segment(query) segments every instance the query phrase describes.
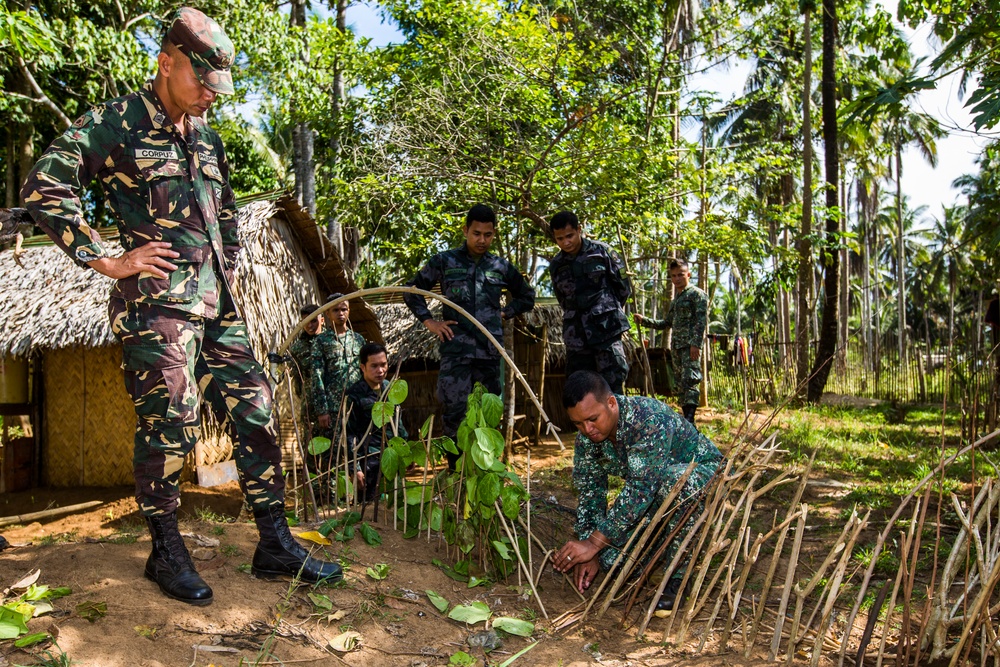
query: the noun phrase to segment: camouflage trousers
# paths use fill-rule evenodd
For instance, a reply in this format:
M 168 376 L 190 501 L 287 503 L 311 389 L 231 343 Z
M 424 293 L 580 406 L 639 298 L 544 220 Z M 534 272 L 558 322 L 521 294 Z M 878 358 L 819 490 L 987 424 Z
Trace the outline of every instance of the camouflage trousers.
M 671 348 L 671 362 L 675 380 L 678 400 L 681 406 L 700 405 L 700 384 L 702 379 L 701 360 L 691 360 L 690 355 L 690 347 Z
M 437 387 L 437 396 L 443 407 L 443 434 L 455 440 L 458 428 L 466 413 L 468 396 L 472 393 L 475 383 L 480 382 L 491 393 L 501 396 L 502 384 L 499 359 L 482 359 L 447 356 L 442 355 Z
M 201 431 L 200 394 L 221 421 L 228 420 L 228 432 L 235 435 L 235 457 L 245 498 L 254 509 L 283 504 L 284 483 L 272 412 L 272 390 L 249 345 L 245 324 L 230 303 L 220 304 L 220 315 L 212 320 L 160 306 L 130 302 L 112 298 L 108 308 L 113 332 L 122 344 L 125 388 L 133 400 L 137 417 L 133 457 L 137 501 L 144 516 L 173 512 L 179 504 L 179 479 L 185 458 L 193 449 Z
M 624 383 L 628 375 L 629 369 L 622 342 L 618 339 L 596 348 L 567 349 L 566 377 L 579 370 L 588 370 L 600 374 L 608 383 L 613 393 L 618 394 L 624 394 Z

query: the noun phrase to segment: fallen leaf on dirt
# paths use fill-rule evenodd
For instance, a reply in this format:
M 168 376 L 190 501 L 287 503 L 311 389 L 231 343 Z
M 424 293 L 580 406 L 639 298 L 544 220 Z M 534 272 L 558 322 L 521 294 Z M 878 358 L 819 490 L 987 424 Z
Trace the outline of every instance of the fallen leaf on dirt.
M 209 548 L 216 548 L 220 546 L 220 539 L 208 537 L 201 535 L 187 532 L 182 534 L 183 537 L 190 539 L 195 542 L 199 546 Z
M 107 614 L 107 607 L 106 602 L 87 601 L 76 605 L 76 614 L 92 623 Z
M 362 639 L 361 634 L 355 631 L 347 631 L 330 640 L 329 645 L 333 650 L 344 653 L 356 650 L 361 647 Z
M 327 546 L 332 545 L 332 541 L 317 531 L 305 531 L 298 534 L 298 538 L 305 540 L 315 543 L 315 544 Z
M 385 597 L 385 605 L 390 608 L 396 610 L 402 610 L 408 607 L 402 602 L 394 598 L 390 597 Z
M 212 549 L 206 548 L 196 548 L 190 551 L 192 559 L 203 561 L 209 561 L 215 557 L 215 553 Z
M 534 624 L 524 620 L 511 617 L 497 617 L 492 622 L 492 627 L 516 636 L 529 637 L 533 633 L 535 628 Z
M 36 569 L 36 570 L 17 582 L 10 586 L 11 589 L 25 589 L 34 584 L 38 579 L 40 575 L 40 569 Z
M 325 620 L 329 622 L 339 621 L 347 616 L 347 612 L 343 610 L 340 610 L 328 615 Z
M 144 625 L 138 625 L 134 627 L 137 634 L 152 639 L 157 631 L 157 628 L 155 627 Z
M 469 605 L 458 605 L 454 607 L 448 615 L 449 618 L 462 622 L 473 624 L 487 620 L 491 614 L 489 607 L 484 602 L 476 601 Z

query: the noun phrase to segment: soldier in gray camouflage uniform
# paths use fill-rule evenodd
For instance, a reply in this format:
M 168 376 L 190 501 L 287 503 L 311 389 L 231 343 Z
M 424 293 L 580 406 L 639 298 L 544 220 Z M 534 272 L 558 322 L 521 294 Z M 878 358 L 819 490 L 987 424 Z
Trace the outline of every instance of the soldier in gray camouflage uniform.
M 465 242 L 462 246 L 435 255 L 407 285 L 428 290 L 440 283 L 442 295 L 467 311 L 487 329 L 498 341 L 503 342 L 502 319 L 509 319 L 533 309 L 535 293 L 519 271 L 509 262 L 488 252 L 496 231 L 496 215 L 490 207 L 478 203 L 469 210 L 463 230 Z M 500 354 L 476 326 L 449 307 L 444 306 L 441 321 L 434 320 L 422 295 L 405 294 L 403 299 L 416 318 L 440 340 L 441 363 L 436 394 L 443 407 L 443 434 L 454 439 L 466 411 L 468 397 L 477 381 L 482 383 L 490 393 L 501 395 Z M 512 296 L 507 306 L 501 308 L 501 293 L 506 288 Z M 449 453 L 448 460 L 453 468 L 458 457 Z
M 635 314 L 636 321 L 656 329 L 672 328 L 671 347 L 671 360 L 675 378 L 679 385 L 678 396 L 685 417 L 694 425 L 696 410 L 700 403 L 700 385 L 702 378 L 700 357 L 708 320 L 708 298 L 705 292 L 690 284 L 690 271 L 687 263 L 682 260 L 673 260 L 669 267 L 671 281 L 675 288 L 675 296 L 668 308 L 665 318 L 660 320 L 646 318 L 639 314 Z
M 622 394 L 629 369 L 622 343 L 622 335 L 629 327 L 624 305 L 631 294 L 629 282 L 622 274 L 623 262 L 606 244 L 582 237 L 577 215 L 563 210 L 552 217 L 550 225 L 554 240 L 561 250 L 551 261 L 549 267 L 554 292 L 563 310 L 563 338 L 567 355 L 566 376 L 578 370 L 593 370 L 603 376 L 615 393 Z
M 614 395 L 601 376 L 589 371 L 580 371 L 569 377 L 564 388 L 563 403 L 571 420 L 579 431 L 575 442 L 573 480 L 580 494 L 577 512 L 576 531 L 579 539 L 568 541 L 553 558 L 554 569 L 563 572 L 573 571 L 575 583 L 581 592 L 589 586 L 600 569 L 608 570 L 643 517 L 656 511 L 693 460 L 697 464 L 682 489 L 680 499 L 692 498 L 709 483 L 723 459 L 717 447 L 674 411 L 654 398 Z M 671 609 L 680 589 L 680 571 L 668 583 L 657 608 Z M 624 486 L 612 504 L 608 503 L 608 475 L 623 478 Z M 665 563 L 670 561 L 689 527 L 677 535 L 665 554 Z M 677 513 L 663 532 L 664 536 L 670 534 L 682 517 Z M 636 558 L 647 558 L 659 546 L 654 544 Z
M 228 416 L 237 436 L 235 456 L 245 497 L 252 508 L 261 538 L 252 561 L 252 573 L 264 577 L 300 574 L 305 581 L 336 580 L 342 576 L 338 565 L 313 559 L 290 534 L 284 513 L 284 481 L 272 414 L 272 391 L 250 348 L 245 325 L 236 308 L 230 287 L 238 251 L 235 203 L 221 139 L 202 118 L 218 95 L 234 93 L 230 70 L 234 47 L 217 23 L 196 9 L 183 7 L 173 15 L 158 56 L 158 73 L 141 90 L 93 107 L 51 145 L 32 170 L 21 194 L 36 223 L 78 263 L 117 280 L 108 309 L 113 332 L 122 343 L 125 385 L 134 402 L 137 417 L 134 458 L 137 500 L 154 540 L 144 573 L 169 597 L 201 606 L 212 602 L 213 592 L 196 571 L 177 527 L 178 483 L 184 460 L 200 435 L 200 391 L 216 412 Z M 95 176 L 103 183 L 108 205 L 116 220 L 124 255 L 109 257 L 98 232 L 84 221 L 80 195 Z

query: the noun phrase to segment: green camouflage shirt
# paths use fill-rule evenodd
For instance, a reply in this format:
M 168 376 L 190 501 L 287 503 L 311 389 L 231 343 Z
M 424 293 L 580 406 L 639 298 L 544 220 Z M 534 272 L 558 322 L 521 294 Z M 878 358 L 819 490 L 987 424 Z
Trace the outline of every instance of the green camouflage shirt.
M 167 241 L 180 256 L 170 261 L 179 267 L 163 280 L 145 272 L 118 281 L 111 295 L 130 301 L 154 304 L 213 319 L 218 313 L 220 290 L 233 268 L 239 251 L 234 196 L 229 184 L 229 169 L 220 137 L 202 119 L 187 115 L 184 128 L 174 126 L 149 80 L 140 91 L 97 105 L 82 116 L 46 150 L 25 181 L 21 194 L 36 223 L 65 251 L 81 265 L 108 255 L 97 231 L 85 223 L 80 196 L 95 177 L 101 180 L 109 208 L 117 223 L 121 245 L 127 251 L 152 241 Z
M 289 350 L 294 362 L 294 366 L 291 370 L 293 382 L 314 420 L 318 415 L 329 414 L 328 402 L 323 380 L 324 366 L 322 357 L 316 344 L 316 336 L 303 332 L 290 345 Z
M 616 253 L 603 243 L 584 238 L 576 255 L 572 257 L 562 250 L 551 261 L 549 267 L 554 292 L 563 310 L 563 339 L 568 350 L 578 350 L 599 346 L 610 341 L 617 340 L 629 327 L 624 307 L 632 291 L 628 281 L 622 274 L 623 263 Z
M 707 327 L 708 313 L 708 298 L 705 292 L 690 284 L 676 296 L 669 305 L 665 318 L 661 320 L 646 319 L 646 325 L 656 329 L 672 329 L 671 347 L 675 349 L 694 347 L 701 348 Z
M 460 247 L 439 253 L 432 257 L 407 285 L 430 291 L 439 283 L 442 295 L 467 311 L 499 341 L 503 342 L 503 317 L 512 318 L 519 314 L 530 311 L 534 306 L 535 292 L 515 266 L 508 261 L 488 252 L 477 260 L 468 251 L 466 244 Z M 439 344 L 442 356 L 488 359 L 498 359 L 499 353 L 478 328 L 452 308 L 445 306 L 442 310 L 442 320 L 457 320 L 457 325 L 452 325 L 453 339 Z M 416 318 L 422 322 L 432 317 L 424 297 L 412 294 L 404 294 L 404 301 Z M 511 299 L 507 306 L 501 307 L 502 289 L 510 291 Z
M 631 532 L 648 510 L 657 508 L 692 460 L 698 463 L 687 482 L 681 497 L 687 496 L 704 487 L 713 476 L 722 460 L 722 454 L 716 446 L 672 409 L 653 398 L 615 395 L 619 408 L 619 417 L 616 429 L 617 446 L 609 439 L 597 444 L 580 434 L 575 439 L 573 481 L 579 492 L 576 527 L 580 539 L 585 539 L 597 529 L 615 546 L 623 547 Z M 624 487 L 612 504 L 608 505 L 608 475 L 620 476 L 624 481 Z
M 337 335 L 332 326 L 323 330 L 315 337 L 315 344 L 323 369 L 323 383 L 327 399 L 329 414 L 335 415 L 339 412 L 341 401 L 345 391 L 361 378 L 359 355 L 365 340 L 362 335 L 349 329 L 342 335 Z

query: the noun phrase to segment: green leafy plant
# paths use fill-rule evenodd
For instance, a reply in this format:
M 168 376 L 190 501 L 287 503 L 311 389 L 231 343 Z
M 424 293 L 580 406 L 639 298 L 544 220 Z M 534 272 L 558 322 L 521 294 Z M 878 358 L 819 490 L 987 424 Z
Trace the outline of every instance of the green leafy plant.
M 377 581 L 384 580 L 388 575 L 391 569 L 389 565 L 384 563 L 380 563 L 366 569 L 368 576 Z
M 52 601 L 72 593 L 71 589 L 64 587 L 52 588 L 46 585 L 36 584 L 40 575 L 40 569 L 35 571 L 12 585 L 0 605 L 0 640 L 14 639 L 17 647 L 26 647 L 45 641 L 49 636 L 45 633 L 28 633 L 27 623 L 32 619 L 53 612 Z

